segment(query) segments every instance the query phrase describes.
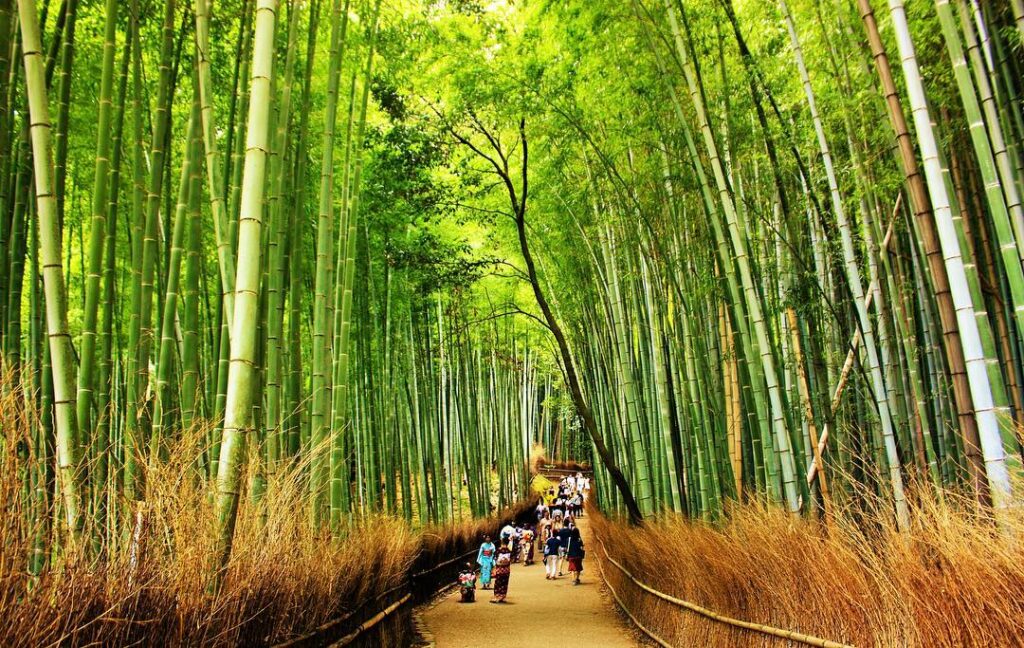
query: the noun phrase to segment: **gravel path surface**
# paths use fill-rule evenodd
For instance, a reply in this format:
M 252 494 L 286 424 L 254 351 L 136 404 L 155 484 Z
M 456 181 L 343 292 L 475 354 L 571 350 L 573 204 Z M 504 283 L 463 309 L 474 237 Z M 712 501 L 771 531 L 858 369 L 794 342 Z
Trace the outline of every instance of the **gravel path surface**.
M 588 551 L 581 585 L 573 586 L 569 574 L 554 581 L 545 580 L 543 566 L 539 561 L 532 566 L 513 565 L 507 602 L 499 605 L 489 603 L 491 592 L 478 589 L 476 603 L 460 604 L 457 589 L 430 606 L 419 610 L 425 637 L 439 648 L 468 648 L 502 646 L 528 647 L 581 646 L 588 648 L 631 648 L 640 646 L 615 610 L 609 597 L 603 592 L 597 566 L 597 544 L 591 541 L 585 517 L 579 524 Z

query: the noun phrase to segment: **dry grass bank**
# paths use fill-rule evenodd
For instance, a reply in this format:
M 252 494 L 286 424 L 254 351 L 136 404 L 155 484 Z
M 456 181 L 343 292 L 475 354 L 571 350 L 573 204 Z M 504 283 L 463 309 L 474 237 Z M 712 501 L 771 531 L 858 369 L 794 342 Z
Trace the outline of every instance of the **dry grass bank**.
M 133 542 L 127 537 L 119 538 L 102 561 L 54 554 L 51 567 L 38 578 L 30 576 L 27 565 L 34 530 L 25 514 L 24 455 L 18 456 L 21 426 L 0 410 L 0 426 L 5 434 L 0 441 L 0 604 L 0 645 L 11 648 L 56 645 L 125 645 L 212 646 L 267 645 L 302 634 L 404 581 L 410 574 L 464 552 L 499 524 L 494 518 L 415 530 L 401 520 L 379 516 L 353 522 L 340 542 L 312 531 L 303 483 L 292 474 L 275 479 L 261 503 L 247 502 L 239 515 L 235 549 L 219 596 L 208 595 L 213 512 L 210 486 L 195 478 L 193 444 L 185 443 L 170 449 L 170 460 L 149 474 L 144 548 L 136 565 L 131 561 Z M 120 501 L 119 507 L 130 512 L 132 505 Z
M 610 553 L 641 581 L 658 590 L 732 617 L 860 646 L 1024 646 L 1024 519 L 1018 511 L 1007 523 L 1005 535 L 971 517 L 959 503 L 926 498 L 915 505 L 913 529 L 899 534 L 885 517 L 857 521 L 841 514 L 829 533 L 818 522 L 790 517 L 780 509 L 754 505 L 734 506 L 726 522 L 714 526 L 678 518 L 656 522 L 639 531 L 596 514 L 590 518 L 591 527 Z M 793 645 L 785 641 L 718 623 L 645 593 L 609 562 L 603 561 L 604 573 L 630 610 L 642 623 L 672 645 L 727 646 L 750 645 Z M 604 558 L 599 542 L 587 553 Z
M 542 473 L 546 470 L 567 471 L 590 472 L 592 468 L 589 464 L 581 463 L 574 461 L 548 460 L 542 453 L 535 450 L 531 455 L 533 470 L 536 473 Z

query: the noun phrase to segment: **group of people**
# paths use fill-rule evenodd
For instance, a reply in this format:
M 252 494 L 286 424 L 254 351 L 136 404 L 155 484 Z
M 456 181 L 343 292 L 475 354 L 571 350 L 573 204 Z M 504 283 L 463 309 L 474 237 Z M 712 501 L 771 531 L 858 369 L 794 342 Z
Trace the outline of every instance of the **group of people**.
M 536 544 L 540 542 L 545 568 L 545 579 L 555 580 L 565 575 L 563 569 L 573 576 L 573 585 L 579 585 L 586 553 L 584 543 L 575 521 L 583 512 L 583 506 L 590 486 L 589 479 L 578 473 L 575 477 L 571 475 L 561 480 L 556 490 L 552 488 L 541 498 L 535 510 L 536 524 L 508 524 L 501 530 L 497 546 L 489 536 L 485 536 L 477 554 L 476 566 L 467 562 L 459 575 L 462 602 L 471 602 L 475 600 L 477 568 L 482 589 L 493 590 L 491 603 L 502 603 L 506 600 L 512 563 L 522 562 L 526 566 L 534 564 Z
M 569 475 L 561 480 L 556 487 L 552 487 L 545 493 L 537 507 L 536 513 L 539 521 L 542 517 L 545 511 L 549 512 L 552 519 L 561 521 L 569 517 L 578 518 L 583 516 L 584 504 L 590 489 L 590 479 L 577 472 L 577 476 Z
M 540 523 L 545 530 L 541 533 L 547 536 L 544 543 L 545 579 L 554 580 L 564 575 L 563 566 L 573 577 L 573 585 L 579 585 L 585 556 L 585 547 L 579 530 L 572 516 L 566 517 L 564 521 L 552 520 L 546 511 Z

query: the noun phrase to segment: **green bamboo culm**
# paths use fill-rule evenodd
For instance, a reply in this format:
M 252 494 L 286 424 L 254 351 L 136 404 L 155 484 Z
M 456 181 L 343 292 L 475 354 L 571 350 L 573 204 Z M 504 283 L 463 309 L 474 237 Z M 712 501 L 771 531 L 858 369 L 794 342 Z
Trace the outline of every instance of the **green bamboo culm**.
M 114 64 L 119 3 L 115 0 L 107 0 L 104 31 L 103 62 L 101 75 L 98 116 L 96 154 L 92 200 L 92 216 L 90 224 L 89 255 L 85 294 L 85 319 L 83 323 L 77 394 L 77 417 L 82 429 L 91 433 L 91 409 L 94 391 L 93 384 L 93 374 L 96 358 L 97 326 L 100 296 L 100 283 L 106 232 L 105 223 L 108 206 L 107 193 L 109 182 L 110 157 L 113 107 Z
M 946 188 L 937 144 L 903 4 L 900 0 L 888 0 L 907 85 L 913 117 L 922 154 L 923 166 L 938 227 L 940 243 L 950 280 L 951 290 L 963 345 L 966 366 L 980 437 L 981 448 L 994 503 L 999 508 L 1008 506 L 1011 498 L 1011 487 L 999 421 L 996 414 L 991 378 L 987 368 L 979 323 L 974 314 L 975 308 L 969 288 L 960 245 L 952 218 L 951 198 Z
M 30 131 L 32 146 L 36 209 L 39 222 L 39 255 L 46 307 L 46 331 L 53 377 L 54 411 L 57 457 L 65 518 L 72 541 L 77 542 L 82 534 L 84 522 L 81 453 L 76 407 L 74 360 L 71 337 L 68 328 L 66 287 L 62 270 L 62 238 L 53 183 L 50 116 L 45 81 L 45 69 L 35 0 L 18 0 L 18 9 L 26 92 L 31 122 Z
M 328 73 L 327 98 L 322 144 L 322 162 L 317 226 L 314 298 L 312 368 L 310 415 L 310 452 L 312 457 L 309 483 L 312 500 L 312 525 L 319 526 L 322 522 L 327 504 L 326 499 L 329 477 L 329 459 L 325 456 L 329 450 L 328 418 L 330 405 L 331 351 L 328 329 L 329 274 L 333 248 L 334 210 L 332 203 L 334 180 L 334 145 L 339 83 L 348 25 L 348 1 L 334 0 L 331 24 L 331 47 Z
M 238 263 L 234 285 L 235 303 L 226 407 L 216 486 L 216 571 L 221 574 L 230 557 L 242 485 L 247 445 L 254 430 L 252 405 L 255 397 L 255 374 L 256 332 L 252 324 L 258 316 L 262 218 L 268 146 L 269 119 L 272 102 L 271 93 L 277 4 L 276 0 L 258 0 L 256 5 L 249 110 L 246 132 L 246 147 L 239 218 Z

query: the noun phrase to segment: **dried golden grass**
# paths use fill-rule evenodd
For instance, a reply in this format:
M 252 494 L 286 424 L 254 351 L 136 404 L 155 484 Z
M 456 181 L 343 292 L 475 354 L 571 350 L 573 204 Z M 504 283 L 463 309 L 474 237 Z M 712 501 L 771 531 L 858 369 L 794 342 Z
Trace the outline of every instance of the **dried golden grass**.
M 534 473 L 542 473 L 547 470 L 562 471 L 567 471 L 590 472 L 591 468 L 590 464 L 569 460 L 549 460 L 543 453 L 543 446 L 535 445 L 530 455 Z
M 716 525 L 671 518 L 636 529 L 595 514 L 589 522 L 610 553 L 641 581 L 662 592 L 700 605 L 723 615 L 859 646 L 1024 646 L 1024 518 L 1018 510 L 1008 515 L 1000 533 L 993 525 L 977 520 L 968 504 L 948 495 L 942 499 L 920 492 L 913 507 L 913 529 L 904 533 L 897 531 L 886 514 L 854 517 L 842 512 L 830 531 L 814 520 L 793 517 L 778 508 L 755 503 L 733 506 L 726 521 Z M 603 561 L 604 573 L 631 612 L 647 627 L 673 645 L 729 646 L 746 645 L 787 645 L 785 641 L 718 623 L 645 593 L 609 562 Z M 590 555 L 604 558 L 599 544 L 591 548 Z
M 202 430 L 171 446 L 168 461 L 148 473 L 143 552 L 137 566 L 131 563 L 132 546 L 128 532 L 111 545 L 103 561 L 67 554 L 54 556 L 49 569 L 36 579 L 29 574 L 27 564 L 33 531 L 25 511 L 23 484 L 27 430 L 10 397 L 0 397 L 0 509 L 0 645 L 7 647 L 62 645 L 195 645 L 212 646 L 267 645 L 303 634 L 405 581 L 411 573 L 466 551 L 499 523 L 493 518 L 413 531 L 404 521 L 377 515 L 353 522 L 340 541 L 312 529 L 303 483 L 294 470 L 273 479 L 259 505 L 247 500 L 241 509 L 232 558 L 219 595 L 209 595 L 214 510 L 211 486 L 195 475 L 197 439 L 206 438 Z M 122 501 L 118 508 L 130 516 L 134 505 Z

